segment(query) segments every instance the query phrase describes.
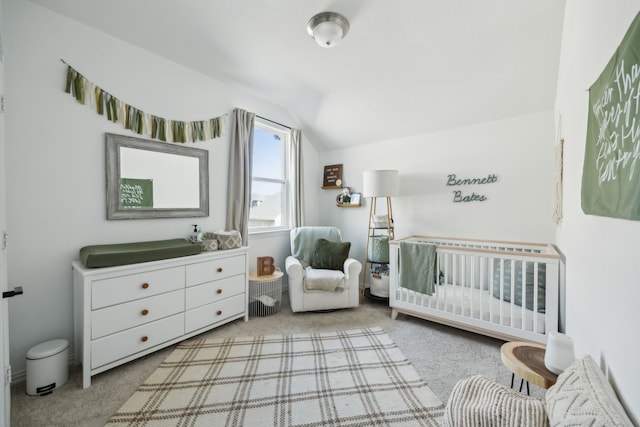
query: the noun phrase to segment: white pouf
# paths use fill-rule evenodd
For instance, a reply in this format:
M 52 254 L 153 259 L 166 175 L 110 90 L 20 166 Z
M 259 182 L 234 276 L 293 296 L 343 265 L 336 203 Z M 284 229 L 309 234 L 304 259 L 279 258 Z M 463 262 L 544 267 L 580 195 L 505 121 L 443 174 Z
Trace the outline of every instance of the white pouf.
M 56 339 L 39 344 L 28 350 L 26 357 L 26 374 L 27 378 L 26 391 L 28 395 L 45 395 L 50 393 L 64 384 L 68 378 L 68 351 L 69 345 L 66 339 Z

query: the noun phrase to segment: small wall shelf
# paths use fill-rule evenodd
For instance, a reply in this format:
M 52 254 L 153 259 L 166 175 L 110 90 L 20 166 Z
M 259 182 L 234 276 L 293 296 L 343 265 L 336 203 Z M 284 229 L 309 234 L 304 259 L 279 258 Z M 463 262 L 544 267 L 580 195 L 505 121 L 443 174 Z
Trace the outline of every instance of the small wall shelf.
M 355 204 L 343 203 L 344 204 L 337 203 L 336 205 L 337 207 L 346 208 L 353 208 L 360 207 L 363 205 L 359 204 Z
M 338 186 L 334 185 L 335 186 L 322 186 L 321 189 L 325 190 L 338 189 L 342 189 L 343 187 L 342 185 Z

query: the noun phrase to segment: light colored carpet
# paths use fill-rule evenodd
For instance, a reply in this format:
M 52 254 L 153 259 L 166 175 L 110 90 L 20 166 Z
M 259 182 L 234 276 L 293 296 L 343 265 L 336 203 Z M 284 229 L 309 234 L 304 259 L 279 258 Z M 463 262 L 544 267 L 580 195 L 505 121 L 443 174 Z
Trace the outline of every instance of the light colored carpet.
M 385 332 L 378 327 L 346 331 L 208 339 L 194 339 L 183 342 L 169 355 L 106 425 L 116 427 L 223 426 L 232 427 L 269 425 L 311 427 L 332 426 L 439 426 L 444 406 Z
M 276 314 L 264 317 L 251 317 L 248 322 L 238 320 L 202 334 L 198 338 L 219 338 L 239 336 L 253 336 L 277 334 L 324 332 L 376 327 L 383 328 L 442 402 L 446 402 L 456 381 L 475 374 L 482 374 L 509 387 L 511 375 L 502 364 L 499 351 L 502 341 L 490 338 L 400 314 L 395 321 L 390 318 L 391 309 L 387 306 L 368 299 L 357 308 L 324 313 L 292 313 L 289 308 L 288 293 L 282 295 L 282 309 Z M 92 377 L 92 386 L 83 390 L 80 366 L 70 366 L 70 376 L 68 382 L 48 396 L 39 397 L 26 395 L 24 382 L 12 385 L 11 402 L 11 427 L 57 426 L 102 427 L 173 350 L 173 346 Z M 543 389 L 531 386 L 532 395 L 540 397 L 545 395 Z

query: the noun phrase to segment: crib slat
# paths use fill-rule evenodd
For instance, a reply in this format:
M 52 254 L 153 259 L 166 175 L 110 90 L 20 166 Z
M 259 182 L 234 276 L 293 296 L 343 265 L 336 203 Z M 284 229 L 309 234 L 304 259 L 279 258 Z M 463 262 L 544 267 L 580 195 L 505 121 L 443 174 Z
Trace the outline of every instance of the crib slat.
M 520 310 L 521 312 L 521 325 L 520 329 L 527 330 L 527 317 L 526 313 L 527 295 L 526 277 L 527 262 L 521 262 L 522 266 L 521 279 L 521 289 L 522 297 L 520 302 L 521 304 Z
M 463 316 L 465 315 L 464 298 L 466 290 L 466 257 L 463 253 L 459 256 L 460 260 L 460 267 L 459 265 L 460 271 L 459 273 L 460 277 L 460 288 L 459 286 L 460 291 L 459 302 L 460 312 L 459 314 Z
M 504 268 L 505 260 L 502 258 L 500 258 L 500 300 L 504 302 Z M 503 323 L 503 306 L 501 303 L 499 306 L 499 324 L 502 325 Z
M 445 269 L 446 273 L 445 278 L 447 279 L 446 282 L 448 284 L 452 283 L 451 277 L 452 274 L 450 265 L 451 263 L 451 256 L 448 252 L 447 254 L 445 264 Z M 449 286 L 445 287 L 444 298 L 442 309 L 446 312 L 446 302 L 448 298 L 448 294 Z M 438 306 L 440 307 L 440 301 Z
M 558 304 L 559 296 L 559 287 L 560 267 L 558 263 L 552 263 L 546 262 L 546 272 L 545 281 L 546 285 L 545 292 L 545 301 L 544 330 L 540 333 L 545 333 L 557 331 L 557 327 L 560 313 Z
M 537 261 L 533 263 L 533 322 L 533 326 L 531 329 L 533 332 L 540 333 L 538 325 L 538 284 L 541 282 L 538 282 L 538 263 Z
M 452 301 L 456 302 L 455 301 L 456 296 L 458 287 L 459 286 L 458 271 L 458 264 L 459 258 L 456 254 L 452 254 L 453 271 L 452 286 L 453 284 L 452 293 L 453 293 L 452 297 Z M 454 305 L 456 304 L 451 304 L 450 312 L 454 312 Z
M 482 256 L 478 258 L 478 267 L 479 271 L 478 276 L 478 287 L 479 295 L 478 314 L 478 318 L 482 320 L 482 315 L 484 304 L 484 293 L 486 282 L 486 267 L 485 269 L 486 258 Z
M 490 258 L 489 266 L 490 274 L 489 276 L 492 284 L 496 281 L 495 274 L 495 258 L 491 257 L 493 258 Z M 493 301 L 490 297 L 489 306 L 489 319 L 486 319 L 490 322 L 493 323 L 494 319 L 494 311 L 493 307 L 494 307 Z M 493 294 L 493 285 L 490 290 L 491 294 L 492 296 Z M 497 285 L 500 286 L 500 284 Z M 499 277 L 498 280 L 499 282 Z
M 470 315 L 471 318 L 476 318 L 474 309 L 475 309 L 474 301 L 476 293 L 476 275 L 475 275 L 477 259 L 471 258 L 470 261 L 470 270 L 469 274 L 470 284 L 470 297 L 469 301 L 470 301 L 469 305 Z

